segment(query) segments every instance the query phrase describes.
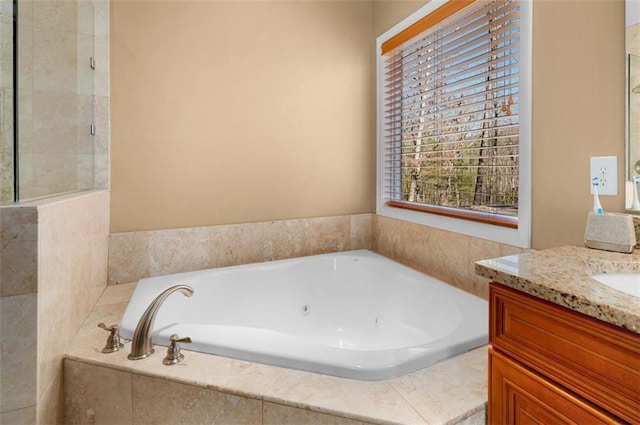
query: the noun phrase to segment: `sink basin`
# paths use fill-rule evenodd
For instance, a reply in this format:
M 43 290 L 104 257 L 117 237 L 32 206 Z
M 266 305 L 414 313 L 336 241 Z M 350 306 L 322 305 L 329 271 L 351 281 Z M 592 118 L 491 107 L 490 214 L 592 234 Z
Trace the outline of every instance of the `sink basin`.
M 607 273 L 605 274 L 600 274 L 592 275 L 591 277 L 601 283 L 615 289 L 640 298 L 640 273 Z

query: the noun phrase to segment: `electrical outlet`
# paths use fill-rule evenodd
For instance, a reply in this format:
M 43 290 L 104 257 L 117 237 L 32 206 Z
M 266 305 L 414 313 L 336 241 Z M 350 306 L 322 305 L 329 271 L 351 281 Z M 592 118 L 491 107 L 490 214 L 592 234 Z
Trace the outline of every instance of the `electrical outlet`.
M 603 157 L 590 157 L 590 178 L 589 183 L 591 186 L 591 194 L 593 194 L 593 187 L 591 184 L 591 180 L 594 176 L 599 178 L 598 194 L 603 195 L 618 196 L 618 183 L 617 178 L 618 174 L 617 169 L 617 156 L 607 156 Z

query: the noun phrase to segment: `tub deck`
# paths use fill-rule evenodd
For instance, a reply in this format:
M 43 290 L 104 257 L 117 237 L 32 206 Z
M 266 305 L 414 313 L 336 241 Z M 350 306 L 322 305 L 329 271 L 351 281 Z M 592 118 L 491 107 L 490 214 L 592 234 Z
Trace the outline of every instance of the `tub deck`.
M 359 381 L 226 358 L 187 350 L 188 344 L 182 345 L 185 359 L 181 364 L 169 367 L 162 364 L 165 348 L 156 345 L 156 352 L 147 359 L 132 361 L 125 359 L 131 348 L 128 342 L 123 350 L 110 354 L 100 353 L 108 334 L 96 326 L 100 321 L 110 325 L 120 320 L 135 286 L 128 284 L 108 287 L 72 342 L 65 357 L 65 382 L 67 423 L 87 422 L 86 414 L 94 415 L 98 423 L 136 424 L 136 418 L 163 418 L 166 423 L 180 423 L 180 414 L 186 414 L 197 423 L 200 415 L 210 421 L 215 412 L 230 414 L 235 409 L 239 415 L 255 415 L 251 417 L 217 418 L 223 423 L 326 423 L 345 425 L 378 424 L 463 424 L 467 425 L 484 424 L 487 395 L 487 348 L 482 347 L 396 379 L 374 382 Z M 174 392 L 179 401 L 165 399 Z

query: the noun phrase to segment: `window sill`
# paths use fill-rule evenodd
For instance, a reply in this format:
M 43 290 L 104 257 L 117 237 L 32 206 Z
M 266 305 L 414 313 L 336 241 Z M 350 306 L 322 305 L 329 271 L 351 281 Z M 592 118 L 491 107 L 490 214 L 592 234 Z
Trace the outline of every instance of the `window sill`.
M 445 215 L 432 211 L 425 211 L 422 207 L 420 210 L 394 206 L 395 202 L 391 203 L 385 202 L 380 202 L 377 207 L 376 214 L 382 216 L 423 225 L 492 241 L 522 248 L 530 248 L 530 236 L 528 232 L 529 226 L 525 223 L 523 224 L 523 216 L 522 211 L 516 227 L 472 220 L 466 218 L 454 217 L 450 215 Z M 529 220 L 526 216 L 524 220 Z
M 501 216 L 466 210 L 429 205 L 424 205 L 399 201 L 389 201 L 385 204 L 390 207 L 404 209 L 418 212 L 434 214 L 448 217 L 493 225 L 506 227 L 514 229 L 518 229 L 518 217 L 513 217 Z

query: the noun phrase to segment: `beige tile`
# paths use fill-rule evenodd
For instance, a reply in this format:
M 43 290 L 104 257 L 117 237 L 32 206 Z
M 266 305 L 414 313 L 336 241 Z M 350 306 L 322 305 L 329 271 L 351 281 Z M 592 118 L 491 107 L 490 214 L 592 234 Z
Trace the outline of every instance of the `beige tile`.
M 246 398 L 159 379 L 134 375 L 132 384 L 133 402 L 133 424 L 198 424 L 213 423 L 254 424 L 262 424 L 262 404 L 260 400 Z
M 110 184 L 109 169 L 109 154 L 94 154 L 94 189 L 108 189 Z
M 11 147 L 11 152 L 0 152 L 0 204 L 12 203 L 14 198 L 14 182 L 13 171 L 14 157 L 12 149 Z M 0 142 L 9 138 L 13 138 L 13 134 L 8 135 L 0 130 Z
M 0 424 L 5 425 L 31 425 L 36 423 L 36 405 L 25 408 L 4 412 L 0 412 Z
M 308 251 L 302 255 L 310 255 L 342 251 L 350 249 L 351 243 L 351 234 L 350 227 L 351 221 L 349 216 L 337 216 L 333 217 L 324 217 L 301 220 L 302 227 L 298 227 L 298 232 L 297 237 L 302 241 L 303 245 L 308 244 Z
M 133 233 L 111 234 L 109 253 L 109 284 L 137 281 L 145 277 L 211 268 L 260 262 L 346 250 L 351 248 L 351 216 L 314 218 L 253 223 Z M 355 229 L 354 237 L 358 245 L 370 246 L 370 237 L 367 232 L 371 219 L 370 215 L 364 214 L 355 219 Z M 362 237 L 357 235 L 363 233 Z
M 62 366 L 62 357 L 68 344 L 76 333 L 106 287 L 106 266 L 108 223 L 108 192 L 101 191 L 75 196 L 66 197 L 56 201 L 50 201 L 39 206 L 39 224 L 40 246 L 38 294 L 38 327 L 39 391 L 42 395 Z
M 76 93 L 82 95 L 87 95 L 92 96 L 94 93 L 94 70 L 91 69 L 89 58 L 94 57 L 94 44 L 95 44 L 93 35 L 79 33 L 81 34 L 76 34 L 76 62 L 77 66 L 76 77 L 76 82 L 77 86 Z M 91 4 L 88 2 L 80 2 L 80 4 Z
M 109 257 L 108 262 L 109 266 L 108 281 L 110 285 L 134 282 L 149 276 L 149 244 L 150 232 L 130 232 L 128 233 L 119 233 L 111 234 L 109 238 Z
M 49 387 L 44 394 L 39 397 L 37 408 L 37 423 L 45 425 L 52 424 L 62 425 L 64 422 L 64 394 L 62 370 L 61 370 L 52 381 Z
M 74 359 L 80 357 L 86 362 L 109 365 L 121 371 L 128 371 L 159 382 L 161 386 L 170 381 L 190 388 L 195 401 L 196 417 L 207 414 L 200 410 L 204 399 L 198 399 L 199 392 L 207 389 L 259 402 L 262 397 L 272 405 L 262 411 L 265 421 L 274 420 L 282 413 L 285 422 L 291 418 L 291 423 L 309 418 L 305 423 L 327 422 L 347 423 L 351 420 L 377 424 L 472 423 L 481 418 L 484 402 L 478 401 L 476 381 L 480 379 L 486 401 L 486 348 L 475 350 L 396 380 L 381 382 L 363 382 L 280 368 L 184 350 L 185 360 L 179 365 L 168 367 L 161 365 L 164 347 L 156 346 L 156 353 L 147 359 L 134 362 L 125 359 L 131 347 L 129 342 L 122 351 L 107 355 L 100 352 L 107 334 L 96 326 L 97 322 L 116 323 L 121 317 L 127 303 L 100 303 L 91 313 L 73 341 L 67 355 Z M 163 405 L 173 405 L 169 402 L 162 401 Z M 446 423 L 441 418 L 448 418 Z
M 210 227 L 210 232 L 212 256 L 212 267 L 218 267 L 284 259 L 345 250 L 351 247 L 350 216 L 339 216 L 254 223 Z
M 376 216 L 374 223 L 374 238 L 376 250 L 383 255 L 416 269 L 466 291 L 486 299 L 487 284 L 475 277 L 473 258 L 494 253 L 501 253 L 502 245 L 456 233 L 380 216 Z
M 487 416 L 486 405 L 483 409 L 469 416 L 454 423 L 456 425 L 487 425 Z
M 296 408 L 268 402 L 263 403 L 263 425 L 296 425 L 303 424 L 326 425 L 364 425 L 364 422 L 354 420 L 332 415 L 324 414 L 305 409 Z
M 37 235 L 37 210 L 33 208 L 0 208 L 0 296 L 7 296 L 33 293 L 37 291 L 37 252 L 38 248 Z
M 0 4 L 2 11 L 0 11 L 0 88 L 11 88 L 13 85 L 12 73 L 13 69 L 13 50 L 12 46 L 13 42 L 13 29 L 12 20 L 13 22 L 12 11 L 8 10 L 11 5 L 5 0 L 3 0 Z
M 34 60 L 33 55 L 33 26 L 30 22 L 29 16 L 31 1 L 25 1 L 20 3 L 20 25 L 18 25 L 18 47 L 21 53 L 18 56 L 18 68 L 19 88 L 32 89 L 33 85 Z
M 93 189 L 94 165 L 94 158 L 92 154 L 79 154 L 77 157 L 77 164 L 78 172 L 77 176 L 78 180 L 77 184 L 77 188 L 81 190 L 88 190 Z
M 45 90 L 34 90 L 33 105 L 34 153 L 43 154 L 71 154 L 77 152 L 77 123 L 78 97 L 75 93 L 65 92 L 57 92 Z M 74 117 L 73 121 L 67 117 Z
M 426 422 L 388 382 L 368 382 L 351 380 L 324 375 L 286 369 L 280 378 L 269 388 L 264 397 L 265 401 L 288 405 L 292 407 L 305 408 L 321 413 L 333 415 L 337 414 L 346 418 L 368 422 L 385 422 L 415 424 L 426 424 Z
M 465 418 L 483 409 L 487 401 L 487 347 L 482 347 L 419 371 L 397 379 L 390 381 L 390 385 L 394 387 L 404 399 L 408 401 L 424 418 L 428 418 L 429 423 L 445 423 L 454 422 Z
M 159 361 L 148 369 L 164 376 L 170 376 L 183 383 L 205 386 L 211 389 L 250 398 L 259 398 L 284 373 L 285 369 L 262 364 L 239 360 L 226 357 L 193 352 L 184 350 L 185 359 L 181 365 L 168 371 L 164 368 L 159 370 Z M 214 383 L 204 377 L 216 377 Z M 159 351 L 164 355 L 164 347 Z
M 468 269 L 470 286 L 469 292 L 488 300 L 488 280 L 475 274 L 475 262 L 477 261 L 499 257 L 524 252 L 525 250 L 521 248 L 476 238 L 470 238 L 469 251 L 470 264 Z
M 93 137 L 94 153 L 98 155 L 108 155 L 109 151 L 109 115 L 110 101 L 109 97 L 103 96 L 94 96 L 94 116 L 96 129 L 96 133 Z
M 266 256 L 267 260 L 274 259 L 273 248 L 273 242 L 266 239 L 263 235 L 275 224 L 269 222 L 265 223 L 249 223 L 245 224 L 213 226 L 209 228 L 210 234 L 211 267 L 221 267 L 265 261 Z
M 97 37 L 108 37 L 109 33 L 109 0 L 94 0 L 92 1 L 94 8 L 94 35 Z
M 70 1 L 48 0 L 33 1 L 33 21 L 34 25 L 44 28 L 57 29 L 64 31 L 77 31 L 77 6 L 75 2 Z
M 469 237 L 464 235 L 439 230 L 437 238 L 432 239 L 433 248 L 436 248 L 436 264 L 434 268 L 434 274 L 438 277 L 446 282 L 471 293 L 471 286 L 469 280 L 469 271 L 471 263 L 469 259 Z
M 83 34 L 88 35 L 86 34 L 93 35 L 94 33 L 94 7 L 92 1 L 81 0 L 76 3 L 77 7 L 77 32 Z
M 107 333 L 96 325 L 102 321 L 108 325 L 118 323 L 126 307 L 126 303 L 119 304 L 100 304 L 90 313 L 67 352 L 69 358 L 90 360 L 101 363 L 106 362 L 116 367 L 125 369 L 134 368 L 139 373 L 154 377 L 161 377 L 174 380 L 180 383 L 218 390 L 242 396 L 253 398 L 259 397 L 268 387 L 280 377 L 285 369 L 190 351 L 187 345 L 183 345 L 184 360 L 180 364 L 170 367 L 164 366 L 161 361 L 167 348 L 156 345 L 154 354 L 146 359 L 133 362 L 126 358 L 131 349 L 130 343 L 126 340 L 124 350 L 110 354 L 100 353 L 106 342 Z
M 132 378 L 130 373 L 78 362 L 66 359 L 64 370 L 64 386 L 65 400 L 64 407 L 65 421 L 66 425 L 83 424 L 114 424 L 123 425 L 132 424 Z
M 372 233 L 373 225 L 372 214 L 359 214 L 350 216 L 350 232 L 351 242 L 350 249 L 366 249 L 370 250 L 372 247 Z
M 109 80 L 109 51 L 108 53 L 109 45 L 108 38 L 105 36 L 94 37 L 94 53 L 96 60 L 96 68 L 94 72 L 94 94 L 97 96 L 102 96 L 107 97 L 110 95 Z
M 76 90 L 77 68 L 76 46 L 77 42 L 77 35 L 67 29 L 52 29 L 35 25 L 33 29 L 33 89 L 45 91 L 52 93 L 72 93 Z M 58 115 L 63 120 L 69 120 L 67 115 Z M 44 1 L 46 2 L 36 2 L 37 5 L 54 2 Z
M 94 121 L 94 97 L 92 94 L 76 95 L 77 121 L 75 126 L 76 130 L 77 152 L 80 154 L 89 155 L 93 155 L 94 151 L 94 137 L 90 132 L 90 126 Z
M 73 191 L 77 189 L 78 170 L 76 164 L 78 156 L 74 153 L 61 154 L 63 153 L 34 153 L 33 158 L 33 197 L 47 196 L 52 194 Z
M 150 232 L 149 239 L 149 276 L 159 276 L 163 275 L 210 268 L 211 260 L 209 232 L 209 228 L 191 228 Z
M 109 354 L 105 354 L 101 352 L 106 343 L 109 333 L 98 327 L 97 325 L 102 322 L 109 326 L 119 323 L 122 317 L 127 304 L 126 303 L 114 304 L 109 303 L 98 305 L 89 313 L 83 325 L 71 342 L 65 353 L 67 359 L 68 358 L 97 361 L 103 361 L 113 365 L 127 365 L 128 360 L 125 358 L 130 351 L 130 344 L 127 344 L 124 349 L 120 352 Z
M 36 323 L 37 311 L 37 294 L 32 294 L 7 297 L 0 297 L 0 339 L 1 343 L 0 360 L 0 411 L 5 411 L 19 409 L 35 405 L 37 400 L 37 327 Z
M 135 282 L 129 283 L 114 285 L 110 285 L 107 287 L 95 306 L 100 306 L 104 305 L 115 304 L 127 303 L 131 297 L 134 291 L 136 286 Z

